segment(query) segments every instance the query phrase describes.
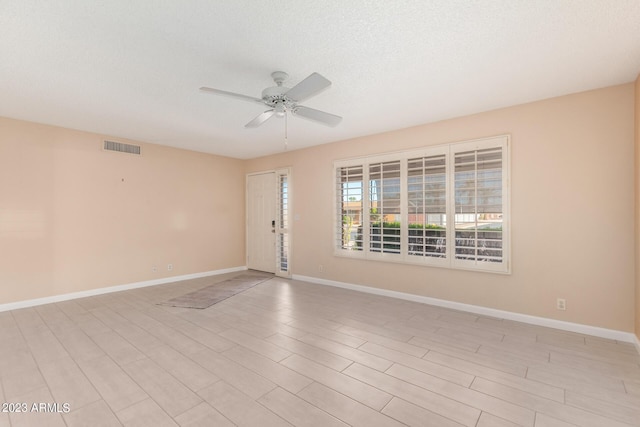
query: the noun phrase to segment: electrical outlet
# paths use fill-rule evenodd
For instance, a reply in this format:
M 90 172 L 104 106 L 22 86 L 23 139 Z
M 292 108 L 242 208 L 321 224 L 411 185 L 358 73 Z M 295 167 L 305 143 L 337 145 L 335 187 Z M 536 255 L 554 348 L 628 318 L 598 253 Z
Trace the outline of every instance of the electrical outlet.
M 557 310 L 566 310 L 566 300 L 562 298 L 559 298 L 558 297 L 556 306 Z
M 318 271 L 322 273 L 323 271 L 324 273 L 324 268 L 323 264 L 319 264 L 318 269 Z
M 167 266 L 167 270 L 170 271 L 174 270 L 173 269 L 173 265 L 172 264 L 168 264 Z

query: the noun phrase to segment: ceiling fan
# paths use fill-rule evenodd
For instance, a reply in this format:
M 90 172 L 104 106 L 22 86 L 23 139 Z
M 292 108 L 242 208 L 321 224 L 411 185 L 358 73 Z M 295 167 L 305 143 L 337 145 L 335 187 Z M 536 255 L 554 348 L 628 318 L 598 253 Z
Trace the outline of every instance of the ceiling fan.
M 270 109 L 265 111 L 246 124 L 244 128 L 256 128 L 272 117 L 285 117 L 287 112 L 313 121 L 333 127 L 340 123 L 342 117 L 297 104 L 317 94 L 331 85 L 329 80 L 317 73 L 313 73 L 296 85 L 291 88 L 282 85 L 288 79 L 288 74 L 282 71 L 277 71 L 270 74 L 276 85 L 263 90 L 260 98 L 245 95 L 202 86 L 201 91 L 235 98 L 268 106 Z

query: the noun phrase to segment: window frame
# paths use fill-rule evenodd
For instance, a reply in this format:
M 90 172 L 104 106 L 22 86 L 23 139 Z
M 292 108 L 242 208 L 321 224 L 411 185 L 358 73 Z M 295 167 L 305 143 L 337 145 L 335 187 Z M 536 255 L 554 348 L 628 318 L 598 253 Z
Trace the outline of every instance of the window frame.
M 287 278 L 291 278 L 291 259 L 292 233 L 291 197 L 292 193 L 291 188 L 291 167 L 275 170 L 277 192 L 276 211 L 276 225 L 275 229 L 276 237 L 276 276 Z
M 417 149 L 336 160 L 333 166 L 333 205 L 334 209 L 333 222 L 333 239 L 334 255 L 340 257 L 456 269 L 511 274 L 510 191 L 510 134 L 491 137 L 430 146 Z M 456 259 L 455 246 L 455 159 L 456 153 L 489 149 L 500 148 L 502 157 L 501 162 L 502 234 L 502 262 L 484 262 L 476 260 Z M 412 159 L 445 155 L 446 244 L 445 257 L 409 255 L 408 160 Z M 370 244 L 371 210 L 369 169 L 371 164 L 400 161 L 400 254 L 371 251 Z M 362 197 L 361 219 L 362 235 L 361 246 L 358 250 L 343 248 L 342 231 L 342 184 L 339 173 L 344 167 L 362 167 Z

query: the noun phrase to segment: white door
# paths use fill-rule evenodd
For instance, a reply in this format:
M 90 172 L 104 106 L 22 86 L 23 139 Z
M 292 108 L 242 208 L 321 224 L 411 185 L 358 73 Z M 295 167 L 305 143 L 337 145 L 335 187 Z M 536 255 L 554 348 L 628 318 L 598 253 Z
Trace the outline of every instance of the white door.
M 275 172 L 260 174 L 248 175 L 247 180 L 247 265 L 249 269 L 275 273 L 276 267 L 276 215 L 277 189 Z

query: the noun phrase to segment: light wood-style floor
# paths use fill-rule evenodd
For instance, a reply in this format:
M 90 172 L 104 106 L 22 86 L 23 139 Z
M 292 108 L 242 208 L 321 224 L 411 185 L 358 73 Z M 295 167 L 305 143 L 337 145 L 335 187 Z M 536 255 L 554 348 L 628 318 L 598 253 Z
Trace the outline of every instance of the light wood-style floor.
M 155 304 L 234 276 L 230 274 L 110 294 L 0 313 L 0 403 L 29 406 L 27 413 L 0 412 L 0 426 L 290 426 L 512 426 L 640 426 L 640 358 L 633 345 L 341 289 L 275 278 L 204 310 L 174 308 Z M 59 412 L 31 412 L 33 403 L 57 403 Z M 65 402 L 71 411 L 64 414 Z

